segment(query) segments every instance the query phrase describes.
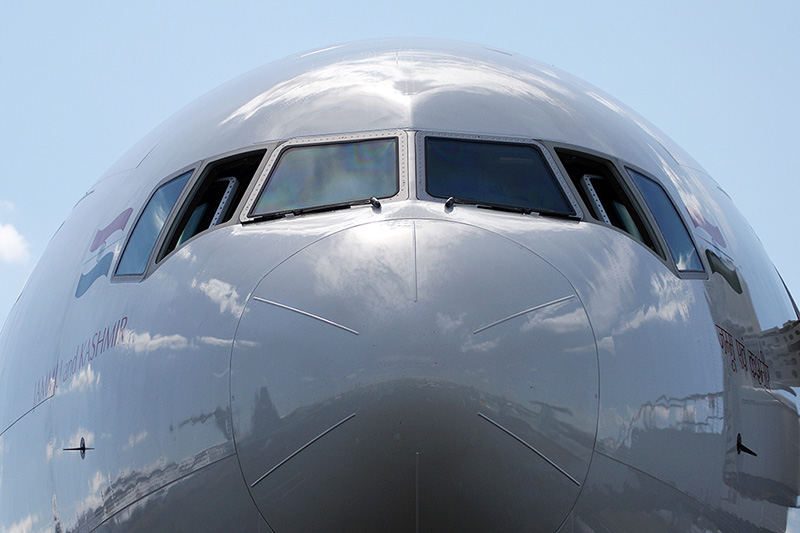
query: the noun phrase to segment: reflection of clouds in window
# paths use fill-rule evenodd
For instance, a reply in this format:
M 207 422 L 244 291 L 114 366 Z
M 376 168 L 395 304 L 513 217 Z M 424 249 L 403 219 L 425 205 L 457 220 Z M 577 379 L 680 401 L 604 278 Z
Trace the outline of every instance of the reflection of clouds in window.
M 627 169 L 635 182 L 652 212 L 660 228 L 679 270 L 684 271 L 703 271 L 703 267 L 688 231 L 666 192 L 659 184 L 637 172 Z
M 117 269 L 117 275 L 132 275 L 144 273 L 149 259 L 159 235 L 171 211 L 190 176 L 190 171 L 160 187 L 150 200 L 133 230 Z
M 684 271 L 693 269 L 695 257 L 696 254 L 691 254 L 685 250 L 680 252 L 678 257 L 676 261 L 678 270 Z
M 157 204 L 155 212 L 153 216 L 154 220 L 153 224 L 154 226 L 163 227 L 166 221 L 169 212 L 163 204 Z

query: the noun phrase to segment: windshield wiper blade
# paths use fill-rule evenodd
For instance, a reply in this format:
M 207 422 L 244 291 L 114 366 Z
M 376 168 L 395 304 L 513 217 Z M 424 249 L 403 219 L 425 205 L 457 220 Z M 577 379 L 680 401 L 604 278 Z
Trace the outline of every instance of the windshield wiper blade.
M 478 201 L 470 200 L 454 197 L 449 197 L 444 204 L 447 209 L 452 208 L 454 204 L 471 205 L 479 208 L 526 214 L 530 214 L 532 211 L 531 209 L 522 207 L 497 204 L 486 203 Z
M 351 203 L 344 204 L 336 204 L 320 206 L 302 208 L 296 209 L 289 211 L 296 216 L 306 214 L 325 212 L 347 209 L 351 208 Z
M 478 208 L 525 214 L 535 214 L 543 216 L 573 220 L 581 220 L 580 216 L 574 213 L 566 213 L 544 209 L 538 210 L 533 208 L 529 208 L 518 206 L 512 206 L 500 204 L 494 204 L 477 201 L 463 199 L 455 197 L 449 197 L 445 203 L 445 208 L 452 208 L 455 204 L 470 205 L 474 206 Z
M 301 208 L 289 211 L 287 211 L 296 216 L 298 215 L 349 209 L 353 206 L 358 205 L 370 205 L 377 209 L 381 209 L 381 201 L 374 196 L 371 197 L 354 200 L 343 203 Z
M 291 211 L 283 211 L 281 212 L 277 212 L 261 214 L 249 219 L 245 220 L 243 224 L 255 223 L 265 221 L 277 219 L 286 217 Z
M 574 213 L 564 213 L 555 211 L 545 210 L 535 211 L 541 216 L 559 218 L 578 221 L 582 219 L 580 216 Z
M 528 208 L 524 208 L 516 206 L 510 206 L 490 204 L 475 203 L 475 206 L 479 208 L 508 212 L 511 212 L 525 214 L 532 214 L 532 209 Z
M 345 204 L 337 204 L 300 208 L 294 209 L 261 214 L 245 221 L 245 223 L 253 223 L 277 219 L 286 217 L 290 214 L 294 216 L 347 209 L 351 207 L 352 203 L 347 203 Z M 369 199 L 363 202 L 365 203 L 369 203 Z

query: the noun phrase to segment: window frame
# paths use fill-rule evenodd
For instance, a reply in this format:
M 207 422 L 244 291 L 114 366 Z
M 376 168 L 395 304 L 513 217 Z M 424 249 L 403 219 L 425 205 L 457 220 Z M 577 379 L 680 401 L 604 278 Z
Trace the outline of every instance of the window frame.
M 625 167 L 620 160 L 609 155 L 582 147 L 559 142 L 545 142 L 545 146 L 553 152 L 555 160 L 564 174 L 569 177 L 569 185 L 584 209 L 582 222 L 602 225 L 622 234 L 638 243 L 666 264 L 669 265 L 665 244 L 660 233 L 656 228 L 656 223 L 638 190 L 627 175 L 620 170 Z M 652 248 L 625 230 L 594 216 L 592 206 L 586 205 L 581 194 L 569 173 L 563 164 L 559 152 L 564 152 L 578 156 L 594 164 L 603 166 L 612 176 L 642 223 L 644 229 L 653 244 L 654 248 Z
M 591 209 L 587 205 L 582 221 L 607 227 L 632 239 L 657 258 L 678 277 L 684 279 L 709 279 L 709 270 L 695 236 L 686 223 L 687 217 L 678 207 L 667 187 L 651 173 L 634 164 L 613 156 L 577 145 L 554 141 L 542 141 L 549 151 L 557 155 L 557 150 L 571 152 L 587 159 L 606 164 L 628 196 L 650 235 L 658 251 L 655 251 L 623 230 L 595 218 L 591 214 Z M 703 267 L 703 271 L 682 271 L 678 269 L 662 231 L 649 206 L 628 171 L 629 169 L 639 173 L 657 183 L 665 192 L 687 230 Z M 576 196 L 580 196 L 570 177 L 569 186 Z M 560 158 L 556 157 L 557 164 L 565 175 L 569 175 L 562 165 Z M 581 206 L 584 207 L 583 201 L 580 197 Z
M 158 244 L 158 252 L 153 260 L 154 265 L 159 265 L 178 250 L 199 236 L 215 229 L 238 223 L 238 215 L 245 201 L 252 190 L 256 178 L 263 169 L 269 156 L 279 143 L 268 143 L 268 144 L 249 147 L 222 154 L 202 161 L 194 175 L 190 179 L 183 197 L 179 199 L 179 205 L 174 217 L 165 225 L 167 229 Z M 188 210 L 196 199 L 201 189 L 206 184 L 210 174 L 216 171 L 218 166 L 228 164 L 240 159 L 253 156 L 262 151 L 261 159 L 254 172 L 237 205 L 230 206 L 231 213 L 226 221 L 207 228 L 196 233 L 185 241 L 175 245 L 173 249 L 167 250 Z
M 697 238 L 691 229 L 691 225 L 687 224 L 687 216 L 685 204 L 681 201 L 676 202 L 669 187 L 665 186 L 664 182 L 648 172 L 635 165 L 625 162 L 620 162 L 622 168 L 639 198 L 640 206 L 646 210 L 649 218 L 653 221 L 653 225 L 656 230 L 667 258 L 667 263 L 678 276 L 685 279 L 708 279 L 710 270 L 704 253 L 705 249 L 698 246 Z M 661 226 L 656 219 L 649 204 L 636 183 L 630 171 L 636 172 L 645 178 L 655 183 L 663 192 L 677 214 L 691 242 L 703 270 L 680 270 Z
M 543 143 L 531 138 L 446 132 L 431 130 L 418 130 L 415 136 L 415 142 L 416 196 L 419 200 L 435 202 L 444 204 L 448 199 L 428 194 L 426 187 L 426 166 L 425 141 L 427 137 L 442 138 L 458 140 L 492 143 L 526 145 L 538 150 L 555 177 L 557 183 L 574 213 L 568 217 L 582 220 L 584 216 L 583 206 L 577 200 L 574 192 L 565 179 L 562 169 L 557 164 L 549 150 Z M 532 214 L 538 214 L 533 209 Z
M 253 180 L 250 191 L 245 194 L 246 199 L 238 216 L 238 221 L 242 224 L 259 220 L 264 215 L 251 215 L 259 197 L 266 186 L 282 155 L 291 148 L 317 146 L 394 138 L 397 143 L 397 156 L 398 184 L 397 191 L 393 196 L 380 199 L 381 203 L 405 200 L 409 198 L 407 137 L 405 130 L 383 130 L 373 132 L 303 137 L 294 138 L 280 143 L 265 158 L 265 162 Z M 364 206 L 371 206 L 368 202 Z
M 139 281 L 149 276 L 153 269 L 155 255 L 157 251 L 161 250 L 165 236 L 171 229 L 177 216 L 186 200 L 187 196 L 194 186 L 200 166 L 199 162 L 196 162 L 168 175 L 158 182 L 152 189 L 145 200 L 139 208 L 135 221 L 125 238 L 121 251 L 115 260 L 111 282 L 122 282 Z M 128 248 L 130 241 L 146 210 L 159 190 L 164 186 L 189 172 L 187 180 L 178 196 L 157 236 L 150 252 L 143 272 L 134 274 L 117 274 L 123 257 Z

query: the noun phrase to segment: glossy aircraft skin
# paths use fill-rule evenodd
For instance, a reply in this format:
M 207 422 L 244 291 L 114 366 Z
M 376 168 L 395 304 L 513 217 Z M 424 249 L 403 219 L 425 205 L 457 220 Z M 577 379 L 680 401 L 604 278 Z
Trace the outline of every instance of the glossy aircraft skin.
M 798 311 L 755 235 L 724 192 L 693 159 L 642 118 L 595 88 L 566 74 L 519 56 L 462 43 L 388 40 L 349 44 L 286 59 L 240 77 L 185 108 L 131 150 L 79 201 L 42 256 L 0 334 L 0 531 L 225 530 L 276 531 L 783 531 L 794 519 L 800 489 L 797 402 Z M 396 195 L 346 209 L 256 221 L 248 214 L 263 182 L 286 147 L 389 138 L 397 142 L 399 185 Z M 574 212 L 571 218 L 453 206 L 426 193 L 425 138 L 524 143 L 542 152 Z M 250 183 L 232 217 L 161 256 L 168 235 L 209 164 L 257 151 Z M 628 191 L 656 242 L 650 247 L 591 215 L 564 163 L 565 151 L 604 162 Z M 159 186 L 192 171 L 141 275 L 117 275 L 121 254 L 145 206 Z M 702 267 L 680 272 L 629 168 L 661 183 L 688 229 Z

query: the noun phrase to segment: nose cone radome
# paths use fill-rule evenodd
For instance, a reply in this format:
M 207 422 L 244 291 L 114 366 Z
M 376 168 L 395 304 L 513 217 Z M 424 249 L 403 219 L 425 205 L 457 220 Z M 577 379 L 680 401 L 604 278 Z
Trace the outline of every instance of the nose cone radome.
M 575 502 L 588 469 L 597 421 L 597 353 L 586 313 L 568 281 L 537 255 L 494 233 L 463 224 L 428 220 L 404 220 L 363 225 L 332 235 L 304 249 L 265 276 L 249 300 L 237 334 L 232 361 L 231 387 L 235 438 L 244 477 L 264 518 L 277 531 L 345 530 L 557 530 Z

